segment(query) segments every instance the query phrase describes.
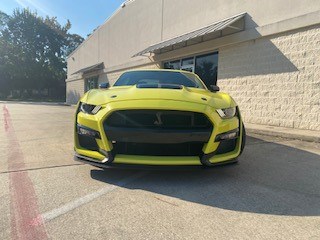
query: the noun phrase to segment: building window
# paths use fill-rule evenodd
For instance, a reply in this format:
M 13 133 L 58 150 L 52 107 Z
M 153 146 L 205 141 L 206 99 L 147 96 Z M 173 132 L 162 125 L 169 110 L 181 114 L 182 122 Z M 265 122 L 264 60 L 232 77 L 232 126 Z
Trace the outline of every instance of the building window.
M 194 57 L 190 58 L 184 59 L 181 60 L 181 70 L 190 71 L 190 72 L 194 72 Z
M 174 69 L 178 70 L 182 67 L 181 66 L 180 60 L 176 61 L 166 62 L 164 64 L 164 68 L 167 69 Z
M 86 78 L 85 81 L 85 92 L 90 91 L 88 90 L 92 89 L 98 88 L 98 76 L 94 76 L 96 77 Z
M 196 57 L 195 62 L 195 72 L 203 81 L 206 85 L 206 86 L 215 85 L 217 84 L 217 76 L 218 58 L 218 54 L 216 51 L 216 53 L 199 56 Z
M 218 52 L 214 52 L 209 54 L 201 55 L 183 59 L 174 61 L 165 62 L 164 64 L 164 68 L 167 69 L 179 69 L 187 71 L 194 72 L 201 78 L 208 88 L 211 85 L 216 85 L 217 83 L 217 79 L 218 57 Z

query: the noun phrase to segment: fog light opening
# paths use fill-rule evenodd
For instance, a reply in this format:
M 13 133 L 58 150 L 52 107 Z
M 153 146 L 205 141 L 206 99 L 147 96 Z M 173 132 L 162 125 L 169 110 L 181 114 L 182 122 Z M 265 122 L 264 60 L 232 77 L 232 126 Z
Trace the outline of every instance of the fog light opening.
M 90 129 L 89 128 L 78 125 L 77 127 L 77 131 L 79 135 L 82 135 L 94 138 L 99 138 L 100 140 L 101 136 L 100 138 L 100 133 L 94 130 Z
M 219 142 L 220 141 L 234 139 L 238 137 L 239 135 L 239 128 L 236 129 L 225 133 L 220 134 L 216 136 L 215 142 Z

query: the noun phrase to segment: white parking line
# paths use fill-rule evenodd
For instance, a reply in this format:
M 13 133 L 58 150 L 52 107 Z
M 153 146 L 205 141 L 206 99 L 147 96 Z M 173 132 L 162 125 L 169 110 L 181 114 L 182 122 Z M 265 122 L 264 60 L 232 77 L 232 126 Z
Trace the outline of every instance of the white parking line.
M 145 175 L 147 173 L 145 172 L 140 172 L 138 173 L 133 175 L 120 181 L 115 185 L 109 185 L 97 191 L 84 196 L 66 204 L 62 206 L 52 210 L 45 213 L 41 214 L 40 219 L 42 219 L 42 221 L 47 222 L 52 220 L 77 208 L 94 200 L 116 189 L 126 185 L 127 184 Z

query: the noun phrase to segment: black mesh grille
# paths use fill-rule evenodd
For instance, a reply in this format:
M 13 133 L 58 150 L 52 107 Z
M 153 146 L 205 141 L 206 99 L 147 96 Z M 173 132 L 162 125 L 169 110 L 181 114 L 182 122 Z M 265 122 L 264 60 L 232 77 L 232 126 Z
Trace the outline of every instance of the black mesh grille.
M 137 128 L 176 129 L 212 129 L 212 124 L 204 114 L 194 112 L 178 111 L 152 110 L 126 110 L 124 111 L 120 111 L 114 112 L 109 116 L 105 122 L 105 125 L 113 127 L 128 127 Z
M 203 143 L 194 143 L 192 142 L 180 144 L 161 144 L 139 143 L 130 143 L 118 142 L 113 145 L 115 154 L 137 155 L 160 156 L 199 156 L 202 152 Z
M 80 135 L 78 134 L 79 145 L 83 148 L 94 151 L 98 151 L 99 149 L 98 145 L 97 144 L 95 139 L 91 137 L 83 136 L 85 135 Z
M 205 115 L 201 113 L 182 111 L 158 110 L 126 110 L 113 112 L 104 122 L 104 126 L 107 138 L 109 133 L 110 140 L 119 139 L 113 143 L 115 154 L 142 155 L 157 156 L 200 156 L 202 153 L 202 148 L 204 144 L 209 138 L 213 127 L 211 123 Z M 200 138 L 196 136 L 204 133 L 205 136 Z
M 236 146 L 237 139 L 230 139 L 232 140 L 227 140 L 221 141 L 218 147 L 216 154 L 221 154 L 230 152 L 234 150 Z

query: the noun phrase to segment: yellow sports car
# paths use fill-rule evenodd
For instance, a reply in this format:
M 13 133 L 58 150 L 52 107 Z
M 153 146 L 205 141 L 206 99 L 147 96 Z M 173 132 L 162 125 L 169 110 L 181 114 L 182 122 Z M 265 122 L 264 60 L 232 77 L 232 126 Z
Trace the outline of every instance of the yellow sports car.
M 244 149 L 245 143 L 245 132 L 238 106 L 232 98 L 226 93 L 220 93 L 218 86 L 211 86 L 209 90 L 197 75 L 190 72 L 175 70 L 135 70 L 123 73 L 111 88 L 108 83 L 100 84 L 100 89 L 94 89 L 87 92 L 79 101 L 76 112 L 74 141 L 75 149 L 75 159 L 98 167 L 138 165 L 160 165 L 164 166 L 195 165 L 211 166 L 228 163 L 235 162 Z

